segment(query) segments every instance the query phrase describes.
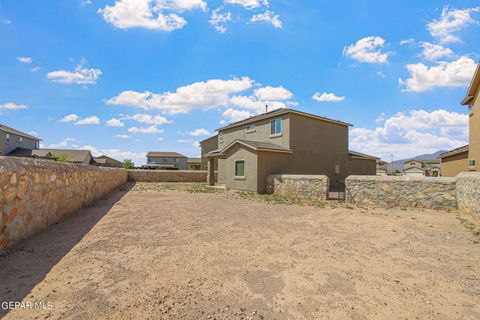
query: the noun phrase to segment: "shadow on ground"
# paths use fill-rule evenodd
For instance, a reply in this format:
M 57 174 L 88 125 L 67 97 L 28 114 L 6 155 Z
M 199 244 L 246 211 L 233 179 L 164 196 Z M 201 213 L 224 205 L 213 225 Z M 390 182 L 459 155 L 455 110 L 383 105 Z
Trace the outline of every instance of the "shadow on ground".
M 41 232 L 29 238 L 14 245 L 0 255 L 0 303 L 7 302 L 21 302 L 31 291 L 35 286 L 43 280 L 48 273 L 109 211 L 135 184 L 129 182 L 106 197 L 95 202 L 88 206 L 86 210 L 82 209 L 81 215 L 77 210 L 59 222 L 49 226 Z M 4 316 L 9 312 L 0 307 L 0 317 Z M 93 206 L 96 210 L 87 210 Z

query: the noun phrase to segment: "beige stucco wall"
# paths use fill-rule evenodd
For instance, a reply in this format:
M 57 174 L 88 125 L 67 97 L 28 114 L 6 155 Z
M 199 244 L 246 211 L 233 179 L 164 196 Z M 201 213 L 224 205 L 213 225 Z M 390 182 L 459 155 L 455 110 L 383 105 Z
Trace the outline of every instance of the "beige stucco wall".
M 210 138 L 201 142 L 201 170 L 207 170 L 207 163 L 208 159 L 206 156 L 207 153 L 211 151 L 216 150 L 218 147 L 218 136 L 214 136 Z M 214 162 L 215 166 L 214 170 L 218 170 L 218 162 L 216 158 Z
M 463 172 L 468 171 L 468 151 L 447 157 L 442 158 L 441 163 L 441 172 L 442 176 L 447 177 L 456 177 L 459 173 Z
M 290 129 L 291 127 L 290 140 L 291 148 L 294 152 L 288 164 L 288 171 L 283 173 L 319 175 L 326 175 L 330 180 L 330 184 L 331 188 L 335 188 L 337 183 L 344 180 L 349 175 L 348 162 L 348 127 L 343 125 L 318 120 L 298 115 L 292 114 L 290 121 Z M 340 162 L 340 174 L 335 175 L 335 162 Z
M 40 231 L 49 225 L 56 222 L 66 215 L 104 196 L 127 181 L 127 170 L 117 168 L 106 168 L 84 165 L 78 165 L 45 160 L 37 160 L 25 158 L 5 157 L 0 157 L 0 210 L 2 217 L 0 224 L 0 249 L 7 247 L 17 241 L 28 237 Z
M 469 115 L 469 152 L 468 159 L 475 159 L 477 163 L 475 171 L 480 171 L 480 100 L 479 96 L 480 92 L 480 86 L 479 86 L 471 111 Z
M 289 119 L 291 115 L 287 114 L 279 116 L 282 120 L 282 134 L 278 136 L 270 137 L 271 129 L 270 121 L 277 118 L 272 118 L 256 122 L 256 128 L 255 132 L 247 133 L 246 129 L 246 125 L 239 126 L 231 129 L 225 130 L 219 131 L 224 134 L 223 142 L 218 141 L 218 145 L 220 149 L 221 149 L 228 145 L 232 142 L 238 139 L 242 140 L 259 141 L 264 141 L 269 142 L 289 148 L 290 146 L 290 139 L 289 135 L 290 131 L 290 126 Z
M 222 160 L 222 165 L 224 165 L 224 182 L 218 182 L 220 183 L 224 183 L 227 188 L 257 192 L 258 192 L 257 185 L 257 156 L 254 151 L 242 146 L 236 145 L 227 151 L 226 157 Z M 234 164 L 235 160 L 245 160 L 245 179 L 238 179 L 234 178 Z M 220 167 L 219 172 L 220 174 Z
M 349 157 L 349 175 L 376 175 L 376 160 L 374 159 L 362 159 L 353 157 Z
M 6 135 L 7 133 L 2 130 L 0 130 L 0 156 L 5 155 L 12 151 L 18 147 L 24 148 L 27 149 L 36 149 L 37 147 L 37 141 L 24 137 L 9 133 L 10 137 L 10 142 L 6 144 Z M 17 142 L 17 137 L 22 137 L 22 142 Z
M 257 188 L 257 192 L 262 193 L 267 193 L 267 180 L 269 175 L 276 174 L 281 174 L 290 173 L 291 169 L 290 164 L 293 154 L 284 153 L 268 152 L 262 151 L 258 153 L 258 160 L 257 167 L 258 173 Z

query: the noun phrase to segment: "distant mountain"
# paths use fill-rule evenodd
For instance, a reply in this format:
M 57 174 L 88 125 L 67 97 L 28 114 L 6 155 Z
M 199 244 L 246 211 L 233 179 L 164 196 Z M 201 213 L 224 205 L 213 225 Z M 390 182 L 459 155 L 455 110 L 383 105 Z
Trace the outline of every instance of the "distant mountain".
M 394 172 L 396 170 L 403 171 L 405 162 L 411 160 L 431 160 L 436 159 L 440 156 L 439 155 L 449 150 L 441 150 L 431 154 L 424 154 L 411 158 L 404 159 L 398 160 L 393 161 L 393 168 Z M 392 167 L 392 163 L 388 163 L 388 170 L 390 171 Z

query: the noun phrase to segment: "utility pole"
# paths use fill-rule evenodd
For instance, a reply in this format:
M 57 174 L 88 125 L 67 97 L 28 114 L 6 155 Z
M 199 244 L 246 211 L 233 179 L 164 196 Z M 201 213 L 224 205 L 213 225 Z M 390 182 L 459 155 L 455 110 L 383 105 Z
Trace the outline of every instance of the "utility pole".
M 393 161 L 393 154 L 391 154 L 391 174 L 393 175 L 394 174 Z

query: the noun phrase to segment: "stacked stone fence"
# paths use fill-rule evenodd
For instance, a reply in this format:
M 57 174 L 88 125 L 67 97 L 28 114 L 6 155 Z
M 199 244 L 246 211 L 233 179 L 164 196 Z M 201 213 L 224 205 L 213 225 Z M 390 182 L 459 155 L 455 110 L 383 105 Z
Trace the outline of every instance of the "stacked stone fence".
M 116 168 L 107 168 L 56 162 L 48 160 L 39 160 L 23 158 L 5 157 L 0 157 L 0 212 L 1 216 L 0 227 L 0 251 L 17 241 L 28 237 L 40 231 L 49 225 L 58 221 L 64 216 L 103 197 L 127 181 L 127 170 Z
M 329 182 L 328 177 L 323 175 L 303 175 L 281 174 L 268 175 L 267 182 L 267 193 L 306 198 L 313 198 L 321 200 L 328 200 Z
M 480 172 L 465 172 L 460 174 L 456 176 L 457 186 L 457 196 L 458 208 L 462 211 L 474 214 L 480 214 Z
M 135 169 L 131 170 L 128 170 L 128 180 L 136 182 L 203 182 L 207 183 L 207 178 L 208 172 L 201 170 L 140 170 Z

